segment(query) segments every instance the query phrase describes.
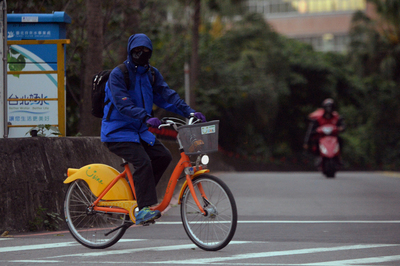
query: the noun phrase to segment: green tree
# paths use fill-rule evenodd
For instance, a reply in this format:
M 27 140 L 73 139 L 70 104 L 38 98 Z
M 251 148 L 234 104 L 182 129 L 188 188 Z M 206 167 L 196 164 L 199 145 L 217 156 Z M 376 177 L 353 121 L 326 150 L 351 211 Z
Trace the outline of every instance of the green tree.
M 86 0 L 86 15 L 87 21 L 86 28 L 87 40 L 88 44 L 87 51 L 84 58 L 85 62 L 84 83 L 84 88 L 81 92 L 80 111 L 80 131 L 83 136 L 98 136 L 100 131 L 100 119 L 94 118 L 91 114 L 91 90 L 88 89 L 91 88 L 93 72 L 94 74 L 102 70 L 103 63 L 103 59 L 102 55 L 103 51 L 103 32 L 102 28 L 103 22 L 101 0 Z
M 400 122 L 398 118 L 400 114 L 400 92 L 399 87 L 400 81 L 400 5 L 398 1 L 391 0 L 385 1 L 369 0 L 375 7 L 378 16 L 372 18 L 361 12 L 357 13 L 353 18 L 351 33 L 351 42 L 349 54 L 349 60 L 359 76 L 363 79 L 363 91 L 358 99 L 359 113 L 362 123 L 353 129 L 359 131 L 363 141 L 348 138 L 354 143 L 353 147 L 357 147 L 361 154 L 368 154 L 360 157 L 359 162 L 369 164 L 376 167 L 392 168 L 400 165 L 399 159 L 400 137 Z

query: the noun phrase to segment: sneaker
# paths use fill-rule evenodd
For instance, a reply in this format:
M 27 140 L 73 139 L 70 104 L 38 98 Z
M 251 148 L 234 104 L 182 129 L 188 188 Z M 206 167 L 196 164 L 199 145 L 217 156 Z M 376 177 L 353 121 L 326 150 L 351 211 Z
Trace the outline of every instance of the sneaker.
M 140 224 L 146 223 L 152 221 L 161 217 L 161 212 L 157 210 L 153 211 L 148 207 L 145 207 L 139 211 L 136 216 L 136 225 L 142 225 Z

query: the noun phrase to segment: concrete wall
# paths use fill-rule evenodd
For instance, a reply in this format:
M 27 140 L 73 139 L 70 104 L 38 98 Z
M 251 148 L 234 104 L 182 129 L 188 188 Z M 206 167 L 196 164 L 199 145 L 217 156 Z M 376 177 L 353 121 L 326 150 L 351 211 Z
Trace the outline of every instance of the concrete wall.
M 45 208 L 51 213 L 58 213 L 63 219 L 63 206 L 64 196 L 67 186 L 63 184 L 68 168 L 79 168 L 90 163 L 102 163 L 110 165 L 119 171 L 124 169 L 120 166 L 122 159 L 113 154 L 101 143 L 100 138 L 94 137 L 80 137 L 46 138 L 22 138 L 0 139 L 0 234 L 5 230 L 27 231 L 29 227 L 29 222 L 34 221 L 38 207 Z M 168 179 L 179 158 L 179 151 L 175 141 L 163 141 L 164 145 L 170 150 L 173 156 L 173 161 L 165 173 L 157 188 L 159 198 L 163 197 Z M 60 229 L 66 228 L 62 221 Z M 218 167 L 223 170 L 227 170 L 227 167 Z

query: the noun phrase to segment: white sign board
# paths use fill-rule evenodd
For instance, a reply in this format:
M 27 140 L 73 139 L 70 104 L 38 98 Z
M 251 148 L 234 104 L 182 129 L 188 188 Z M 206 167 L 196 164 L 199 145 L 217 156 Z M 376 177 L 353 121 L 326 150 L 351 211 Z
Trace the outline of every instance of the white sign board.
M 57 98 L 58 93 L 57 89 L 57 74 L 28 74 L 14 75 L 8 74 L 8 99 L 13 101 L 8 102 L 8 121 L 13 125 L 34 125 L 45 124 L 58 125 L 58 102 L 54 100 L 50 101 L 44 100 L 47 98 Z M 10 56 L 14 58 L 13 60 L 23 57 L 25 61 L 25 66 L 23 71 L 52 71 L 53 69 L 39 57 L 32 52 L 18 45 L 12 45 L 10 48 L 11 51 Z M 11 127 L 9 137 L 25 137 L 31 127 Z
M 7 75 L 6 72 L 6 67 L 7 61 L 4 59 L 8 58 L 6 56 L 7 47 L 6 44 L 7 36 L 6 32 L 7 26 L 6 2 L 0 0 L 0 138 L 3 138 L 5 134 L 7 129 L 6 116 L 6 108 L 7 104 L 6 99 L 7 99 L 6 95 L 6 87 L 5 89 Z

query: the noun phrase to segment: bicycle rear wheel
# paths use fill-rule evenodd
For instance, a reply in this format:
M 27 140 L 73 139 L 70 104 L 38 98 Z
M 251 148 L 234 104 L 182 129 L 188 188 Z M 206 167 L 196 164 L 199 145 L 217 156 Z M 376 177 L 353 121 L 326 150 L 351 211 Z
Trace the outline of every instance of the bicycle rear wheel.
M 64 202 L 64 209 L 66 222 L 72 235 L 78 242 L 87 247 L 94 249 L 100 249 L 109 247 L 116 243 L 124 234 L 127 228 L 123 227 L 107 235 L 105 235 L 116 227 L 123 225 L 128 216 L 124 214 L 99 212 L 95 211 L 90 211 L 88 208 L 97 198 L 91 191 L 86 182 L 82 180 L 76 180 L 69 185 Z
M 208 251 L 216 251 L 225 247 L 231 240 L 234 236 L 237 224 L 237 210 L 235 201 L 233 196 L 227 185 L 223 181 L 216 177 L 208 174 L 204 174 L 197 177 L 192 180 L 195 190 L 196 196 L 206 211 L 206 215 L 200 212 L 188 187 L 184 191 L 181 204 L 181 217 L 185 231 L 191 240 L 199 247 Z M 202 198 L 199 188 L 200 183 L 205 193 L 206 198 Z

